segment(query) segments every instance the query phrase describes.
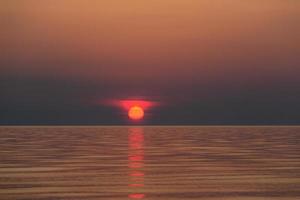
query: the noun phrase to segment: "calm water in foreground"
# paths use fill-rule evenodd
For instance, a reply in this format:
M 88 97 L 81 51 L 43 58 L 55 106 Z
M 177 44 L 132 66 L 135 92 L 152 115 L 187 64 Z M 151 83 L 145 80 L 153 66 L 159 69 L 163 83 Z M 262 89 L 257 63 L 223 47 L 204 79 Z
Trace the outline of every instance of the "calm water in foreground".
M 85 200 L 100 199 L 113 200 L 136 199 L 170 200 L 189 199 L 234 200 L 300 199 L 300 127 L 204 127 L 99 127 L 0 127 L 0 200 L 21 200 L 58 200 L 62 199 L 75 200 L 80 199 Z

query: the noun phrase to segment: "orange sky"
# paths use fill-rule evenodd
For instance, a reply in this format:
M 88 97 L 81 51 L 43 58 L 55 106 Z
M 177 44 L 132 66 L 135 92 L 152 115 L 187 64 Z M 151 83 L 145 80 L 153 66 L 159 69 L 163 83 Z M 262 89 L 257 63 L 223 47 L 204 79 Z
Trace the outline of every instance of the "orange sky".
M 91 117 L 103 113 L 103 121 L 108 114 L 114 119 L 113 112 L 108 112 L 106 107 L 85 108 L 89 102 L 100 102 L 110 99 L 129 99 L 140 97 L 145 100 L 162 102 L 164 106 L 176 104 L 176 108 L 161 112 L 157 117 L 165 114 L 165 122 L 177 116 L 177 121 L 191 120 L 198 123 L 200 113 L 206 120 L 227 121 L 230 117 L 234 121 L 248 119 L 252 122 L 267 119 L 279 120 L 288 119 L 293 120 L 298 112 L 296 108 L 299 103 L 300 45 L 300 0 L 111 0 L 1 0 L 0 5 L 0 46 L 0 74 L 1 88 L 0 110 L 7 110 L 14 122 L 19 115 L 19 110 L 25 109 L 24 116 L 32 115 L 32 121 L 42 113 L 47 120 L 53 110 L 53 116 L 61 109 L 61 115 L 66 115 L 66 119 L 72 119 L 64 110 L 78 110 L 77 116 L 82 116 L 81 122 L 87 119 L 84 113 L 89 113 Z M 185 118 L 184 113 L 193 115 Z M 190 107 L 191 113 L 185 108 Z M 195 110 L 199 111 L 193 116 Z M 91 121 L 99 119 L 95 117 Z
M 298 62 L 297 56 L 300 44 L 296 44 L 295 39 L 300 42 L 299 38 L 300 32 L 299 28 L 300 2 L 296 0 L 256 0 L 246 1 L 240 0 L 216 1 L 206 0 L 199 1 L 191 0 L 158 0 L 144 1 L 138 0 L 82 1 L 74 0 L 46 1 L 28 0 L 26 1 L 1 1 L 2 13 L 7 23 L 2 24 L 5 35 L 4 49 L 0 50 L 6 54 L 8 61 L 22 63 L 14 66 L 19 69 L 33 70 L 41 73 L 49 71 L 83 76 L 84 75 L 98 78 L 104 75 L 113 75 L 119 79 L 137 76 L 145 78 L 150 72 L 157 71 L 162 74 L 166 74 L 171 70 L 177 75 L 193 76 L 195 69 L 199 74 L 212 75 L 217 75 L 226 71 L 232 73 L 248 67 L 242 63 L 258 62 L 267 64 L 262 68 L 281 68 L 281 65 L 276 66 L 277 58 L 282 62 Z

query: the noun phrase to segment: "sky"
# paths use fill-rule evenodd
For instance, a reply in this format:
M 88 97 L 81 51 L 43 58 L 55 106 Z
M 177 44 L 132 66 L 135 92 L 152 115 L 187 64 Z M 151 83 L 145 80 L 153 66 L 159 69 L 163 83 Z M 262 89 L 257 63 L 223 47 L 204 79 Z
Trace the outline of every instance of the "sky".
M 111 0 L 107 1 L 87 0 L 1 0 L 0 8 L 0 124 L 68 124 L 72 125 L 91 124 L 135 124 L 128 119 L 126 109 L 109 102 L 116 102 L 124 100 L 142 100 L 156 103 L 145 111 L 145 118 L 138 124 L 170 124 L 174 125 L 207 124 L 300 124 L 300 0 L 147 0 Z

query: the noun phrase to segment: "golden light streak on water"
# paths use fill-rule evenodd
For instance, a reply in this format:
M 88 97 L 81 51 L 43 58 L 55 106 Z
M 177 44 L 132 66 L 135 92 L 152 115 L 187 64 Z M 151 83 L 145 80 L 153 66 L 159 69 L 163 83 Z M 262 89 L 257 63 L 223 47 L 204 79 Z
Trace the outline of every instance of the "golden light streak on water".
M 143 199 L 146 195 L 138 190 L 143 187 L 144 187 L 144 176 L 145 176 L 143 171 L 144 161 L 144 139 L 143 128 L 141 127 L 134 127 L 129 129 L 129 154 L 128 159 L 130 172 L 129 177 L 130 175 L 130 180 L 129 187 L 133 188 L 133 193 L 131 193 L 127 196 L 131 199 Z

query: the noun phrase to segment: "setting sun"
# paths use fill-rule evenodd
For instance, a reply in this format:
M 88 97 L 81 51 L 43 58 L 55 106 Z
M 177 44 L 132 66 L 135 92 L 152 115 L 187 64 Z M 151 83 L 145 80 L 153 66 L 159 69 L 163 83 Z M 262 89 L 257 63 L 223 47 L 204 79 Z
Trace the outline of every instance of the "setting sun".
M 124 115 L 122 116 L 126 116 L 125 113 L 127 113 L 127 115 L 126 119 L 129 119 L 135 121 L 142 120 L 144 117 L 145 113 L 151 112 L 150 111 L 150 110 L 161 105 L 161 102 L 150 100 L 137 99 L 133 99 L 129 98 L 130 99 L 108 99 L 102 102 L 104 105 L 117 107 L 122 110 L 123 113 L 124 111 Z M 152 117 L 148 117 L 147 120 L 148 120 Z
M 128 115 L 130 119 L 135 120 L 139 120 L 143 118 L 144 116 L 144 111 L 141 107 L 137 106 L 134 106 L 130 108 L 128 112 Z

